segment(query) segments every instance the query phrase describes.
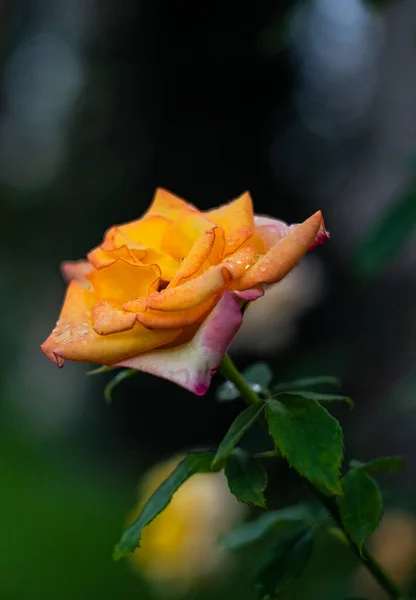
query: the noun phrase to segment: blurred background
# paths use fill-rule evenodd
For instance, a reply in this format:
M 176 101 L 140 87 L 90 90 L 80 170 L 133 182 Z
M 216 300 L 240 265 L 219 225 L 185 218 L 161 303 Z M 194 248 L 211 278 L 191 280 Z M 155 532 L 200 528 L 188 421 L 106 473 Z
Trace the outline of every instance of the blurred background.
M 369 459 L 379 454 L 404 454 L 408 466 L 403 473 L 386 477 L 387 506 L 382 527 L 372 541 L 375 551 L 398 578 L 406 579 L 416 565 L 416 276 L 416 3 L 411 0 L 262 0 L 246 5 L 235 2 L 200 3 L 139 0 L 3 0 L 0 4 L 0 193 L 3 249 L 0 254 L 0 356 L 0 597 L 4 600 L 75 600 L 125 598 L 255 599 L 250 581 L 261 556 L 261 548 L 227 558 L 206 539 L 207 521 L 221 532 L 257 512 L 244 513 L 229 498 L 222 479 L 201 495 L 212 499 L 192 522 L 193 493 L 186 500 L 187 529 L 203 532 L 184 551 L 179 527 L 166 554 L 149 551 L 145 562 L 112 562 L 112 548 L 136 503 L 144 494 L 138 483 L 150 468 L 190 448 L 214 448 L 242 407 L 237 403 L 217 404 L 214 397 L 219 375 L 207 396 L 198 398 L 165 382 L 140 373 L 116 390 L 110 407 L 102 399 L 107 376 L 85 377 L 88 366 L 68 363 L 59 371 L 38 349 L 55 324 L 65 288 L 58 268 L 61 260 L 81 258 L 99 242 L 108 226 L 136 218 L 147 208 L 156 187 L 161 186 L 206 210 L 250 190 L 257 212 L 297 223 L 321 207 L 332 240 L 309 255 L 291 275 L 251 308 L 231 352 L 241 368 L 258 359 L 269 361 L 280 380 L 309 375 L 337 375 L 343 380 L 343 391 L 355 399 L 356 410 L 336 409 L 346 435 L 347 458 Z M 306 572 L 286 598 L 337 600 L 352 595 L 383 598 L 341 544 L 323 537 Z M 277 463 L 270 469 L 269 506 L 277 507 L 306 498 L 306 492 L 292 473 Z M 169 522 L 173 526 L 178 515 L 173 510 Z M 167 585 L 158 589 L 165 572 Z

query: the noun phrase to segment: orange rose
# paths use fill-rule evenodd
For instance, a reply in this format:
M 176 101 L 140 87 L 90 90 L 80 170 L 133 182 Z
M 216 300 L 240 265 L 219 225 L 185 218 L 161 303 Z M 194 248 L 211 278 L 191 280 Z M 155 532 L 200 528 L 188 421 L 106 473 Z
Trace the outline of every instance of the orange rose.
M 64 359 L 138 369 L 173 381 L 199 395 L 207 391 L 212 375 L 220 363 L 242 322 L 241 304 L 263 296 L 263 285 L 279 282 L 298 262 L 305 253 L 327 237 L 320 210 L 301 224 L 289 226 L 275 219 L 254 216 L 250 194 L 246 192 L 233 202 L 207 212 L 202 212 L 166 190 L 158 189 L 149 210 L 139 219 L 107 230 L 103 243 L 88 254 L 88 260 L 62 263 L 62 272 L 69 284 L 60 317 L 54 330 L 41 347 L 45 355 L 61 367 Z

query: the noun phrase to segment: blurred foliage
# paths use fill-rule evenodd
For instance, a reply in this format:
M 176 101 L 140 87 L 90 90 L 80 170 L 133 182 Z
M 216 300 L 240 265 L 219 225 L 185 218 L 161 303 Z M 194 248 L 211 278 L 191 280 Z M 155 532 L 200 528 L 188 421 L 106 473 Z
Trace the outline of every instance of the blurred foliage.
M 81 457 L 59 452 L 52 446 L 43 449 L 26 445 L 18 445 L 3 438 L 1 445 L 2 494 L 0 500 L 2 547 L 0 566 L 0 593 L 2 598 L 24 600 L 31 598 L 54 598 L 86 600 L 92 596 L 109 599 L 130 589 L 137 589 L 138 594 L 143 593 L 143 585 L 136 581 L 126 567 L 118 568 L 112 560 L 109 549 L 120 528 L 120 518 L 128 505 L 128 494 L 122 478 L 97 472 L 93 465 L 86 466 Z
M 57 452 L 53 445 L 43 449 L 17 444 L 3 437 L 1 448 L 2 493 L 0 499 L 3 549 L 0 564 L 0 597 L 10 600 L 48 599 L 88 600 L 92 597 L 107 599 L 134 595 L 143 599 L 155 597 L 146 585 L 126 563 L 114 562 L 111 556 L 111 547 L 122 526 L 123 518 L 131 504 L 132 486 L 116 473 L 97 469 L 93 462 L 87 465 L 82 455 L 74 456 L 73 449 Z M 336 547 L 332 548 L 330 540 L 321 539 L 319 543 L 320 549 L 316 554 L 307 584 L 310 589 L 309 600 L 333 600 L 333 594 L 346 589 L 346 578 L 351 568 L 351 561 Z M 238 570 L 230 574 L 225 581 L 191 594 L 190 598 L 198 600 L 240 598 L 249 600 L 255 597 L 250 583 L 259 560 L 249 552 L 240 557 Z M 329 551 L 334 568 L 331 579 L 321 573 L 326 572 Z
M 393 5 L 398 1 L 396 0 L 363 0 L 365 4 L 372 8 L 374 8 L 378 10 L 383 10 L 388 8 Z
M 412 188 L 398 198 L 379 218 L 365 237 L 363 241 L 356 251 L 355 266 L 360 275 L 370 277 L 376 276 L 392 262 L 407 245 L 416 231 L 416 191 Z

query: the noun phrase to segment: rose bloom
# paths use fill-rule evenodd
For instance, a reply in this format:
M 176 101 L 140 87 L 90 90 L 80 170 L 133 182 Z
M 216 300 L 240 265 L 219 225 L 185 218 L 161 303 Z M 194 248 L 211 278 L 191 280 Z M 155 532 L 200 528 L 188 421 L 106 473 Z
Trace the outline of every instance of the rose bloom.
M 130 557 L 130 564 L 141 573 L 157 591 L 164 593 L 183 593 L 209 580 L 215 575 L 215 581 L 232 566 L 231 556 L 221 544 L 219 538 L 232 529 L 240 522 L 247 512 L 247 507 L 238 501 L 230 492 L 224 473 L 193 474 L 175 493 L 170 503 L 143 531 L 139 546 Z M 158 464 L 149 471 L 142 480 L 139 490 L 140 501 L 129 516 L 129 524 L 137 518 L 145 503 L 153 493 L 167 478 L 183 457 L 177 457 Z
M 263 295 L 263 285 L 277 283 L 295 266 L 305 253 L 328 237 L 320 210 L 303 223 L 289 226 L 282 221 L 254 215 L 250 194 L 246 192 L 234 201 L 213 210 L 202 212 L 166 190 L 158 189 L 149 209 L 140 219 L 108 229 L 102 244 L 89 253 L 86 260 L 63 263 L 62 270 L 68 286 L 60 317 L 54 330 L 41 347 L 45 355 L 61 367 L 64 360 L 83 361 L 115 367 L 128 367 L 154 374 L 174 382 L 200 396 L 207 391 L 212 377 L 242 323 L 242 305 Z

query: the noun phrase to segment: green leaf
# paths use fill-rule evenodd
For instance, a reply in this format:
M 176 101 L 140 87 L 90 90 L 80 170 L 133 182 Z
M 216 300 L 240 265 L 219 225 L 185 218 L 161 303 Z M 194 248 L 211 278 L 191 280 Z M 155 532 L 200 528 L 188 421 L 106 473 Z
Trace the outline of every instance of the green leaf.
M 314 377 L 309 377 L 298 379 L 293 381 L 280 383 L 273 386 L 273 390 L 277 392 L 304 390 L 309 390 L 310 388 L 321 387 L 331 387 L 336 389 L 340 389 L 341 383 L 338 378 L 331 376 L 316 376 Z
M 304 397 L 316 400 L 320 403 L 344 402 L 350 407 L 350 409 L 354 408 L 354 401 L 350 397 L 341 395 L 309 392 L 301 392 Z
M 101 374 L 106 372 L 111 371 L 112 367 L 109 367 L 105 365 L 98 367 L 97 368 L 87 372 L 86 375 L 88 375 L 88 376 Z
M 250 406 L 239 414 L 233 422 L 219 446 L 213 462 L 214 467 L 218 466 L 224 462 L 227 457 L 235 447 L 243 436 L 253 425 L 264 411 L 265 405 L 263 402 L 255 405 Z
M 267 474 L 262 464 L 249 454 L 241 449 L 237 448 L 229 455 L 225 465 L 225 473 L 228 483 L 229 488 L 233 495 L 241 502 L 265 508 L 266 504 L 265 498 L 263 493 L 267 485 Z
M 363 469 L 369 473 L 374 474 L 399 471 L 405 467 L 405 461 L 402 457 L 398 456 L 393 456 L 391 457 L 379 457 L 371 461 L 367 462 L 363 462 L 355 460 L 350 460 L 350 468 Z
M 106 386 L 104 390 L 104 396 L 106 403 L 110 404 L 112 400 L 112 393 L 115 388 L 116 387 L 125 380 L 135 375 L 138 371 L 134 369 L 124 369 L 118 373 Z
M 300 390 L 298 391 L 288 391 L 283 393 L 288 394 L 295 394 L 303 397 L 307 399 L 314 400 L 321 403 L 344 402 L 348 404 L 353 409 L 354 404 L 351 398 L 342 395 L 310 391 L 306 390 Z M 279 398 L 279 394 L 277 394 L 274 398 Z
M 222 538 L 222 542 L 228 549 L 235 550 L 250 544 L 256 543 L 264 539 L 270 534 L 283 529 L 293 528 L 297 529 L 313 523 L 315 518 L 315 513 L 309 505 L 305 504 L 299 504 L 272 511 L 268 511 L 255 520 L 242 525 Z
M 124 532 L 118 544 L 114 550 L 113 556 L 115 561 L 132 552 L 139 546 L 142 530 L 162 512 L 170 502 L 174 494 L 184 482 L 196 473 L 207 473 L 212 471 L 211 467 L 214 456 L 214 452 L 191 452 L 185 457 L 167 479 L 163 482 L 146 503 L 137 519 Z
M 281 393 L 278 399 L 267 400 L 266 415 L 270 433 L 276 445 L 291 466 L 307 479 L 324 487 L 335 494 L 341 494 L 339 474 L 343 453 L 343 439 L 342 430 L 338 422 L 315 399 L 308 399 L 300 395 L 292 393 Z
M 243 375 L 246 381 L 253 384 L 257 384 L 261 388 L 256 391 L 261 391 L 262 389 L 267 390 L 270 385 L 273 378 L 273 374 L 270 368 L 267 363 L 263 362 L 258 362 L 249 366 L 243 373 Z
M 369 534 L 375 530 L 381 518 L 383 509 L 382 497 L 378 486 L 375 480 L 362 469 L 351 469 L 342 480 L 342 487 L 344 495 L 339 499 L 340 512 L 343 524 L 347 532 L 351 538 L 358 546 L 361 550 L 362 545 Z
M 281 458 L 282 456 L 281 452 L 276 448 L 275 449 L 257 453 L 254 456 L 256 459 Z
M 327 529 L 327 533 L 336 539 L 343 544 L 350 547 L 350 543 L 349 539 L 345 533 L 343 529 L 336 527 L 330 527 Z
M 313 548 L 313 535 L 314 531 L 311 529 L 303 533 L 295 535 L 289 540 L 282 542 L 273 550 L 269 559 L 265 566 L 261 569 L 257 576 L 255 586 L 261 598 L 276 598 L 295 580 L 300 577 L 307 565 L 312 554 Z
M 409 240 L 416 227 L 416 189 L 410 189 L 388 207 L 357 249 L 354 260 L 354 264 L 359 274 L 366 276 L 376 274 L 382 271 L 388 263 L 398 255 Z

